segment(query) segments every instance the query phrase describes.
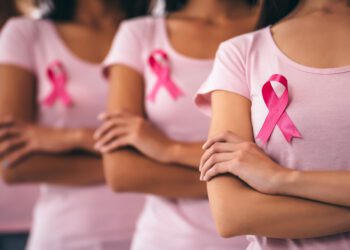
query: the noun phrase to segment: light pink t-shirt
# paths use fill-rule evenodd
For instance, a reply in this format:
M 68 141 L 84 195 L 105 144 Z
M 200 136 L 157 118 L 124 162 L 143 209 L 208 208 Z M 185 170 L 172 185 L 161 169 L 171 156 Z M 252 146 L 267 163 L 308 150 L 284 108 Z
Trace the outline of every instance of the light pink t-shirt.
M 0 45 L 0 63 L 19 67 L 29 71 L 37 76 L 37 96 L 39 112 L 38 122 L 43 125 L 55 127 L 87 127 L 94 128 L 98 126 L 97 115 L 104 110 L 108 90 L 107 83 L 102 74 L 100 65 L 86 62 L 78 58 L 68 50 L 58 34 L 53 23 L 46 20 L 35 20 L 24 18 L 17 18 L 9 21 L 4 28 Z M 36 206 L 30 241 L 28 248 L 32 250 L 76 250 L 85 249 L 104 250 L 127 249 L 131 239 L 138 216 L 143 206 L 143 199 L 140 195 L 128 194 L 114 194 L 104 185 L 99 185 L 87 187 L 74 187 L 49 185 L 43 184 L 41 188 L 40 197 Z M 52 86 L 46 73 L 48 67 L 54 60 L 58 60 L 63 64 L 68 78 L 66 90 L 73 100 L 73 106 L 69 107 L 64 106 L 60 101 L 56 101 L 53 106 L 42 105 L 41 101 L 51 92 Z
M 27 185 L 11 186 L 7 185 L 0 179 L 0 234 L 5 233 L 28 232 L 30 228 L 32 220 L 32 216 L 33 208 L 38 196 L 38 188 L 34 185 Z M 0 33 L 0 40 L 1 38 L 1 31 Z
M 149 120 L 168 136 L 178 141 L 197 142 L 204 141 L 208 133 L 209 119 L 199 112 L 193 103 L 193 97 L 200 85 L 207 77 L 212 67 L 213 60 L 199 60 L 182 55 L 175 51 L 168 40 L 164 18 L 147 17 L 124 22 L 121 26 L 108 57 L 105 61 L 106 66 L 121 64 L 128 66 L 144 76 L 145 84 L 145 95 L 148 96 L 156 85 L 157 78 L 147 60 L 155 50 L 163 50 L 169 59 L 171 74 L 171 79 L 184 94 L 175 100 L 164 86 L 160 88 L 154 102 L 145 97 L 145 107 Z M 177 250 L 181 249 L 202 250 L 243 249 L 248 245 L 244 237 L 226 240 L 221 238 L 217 235 L 211 215 L 207 199 L 170 199 L 154 196 L 149 196 L 137 228 L 132 249 L 137 250 Z
M 289 104 L 286 111 L 291 120 L 302 135 L 302 139 L 293 139 L 292 143 L 288 143 L 278 127 L 274 128 L 272 135 L 263 150 L 281 165 L 294 169 L 307 170 L 350 170 L 350 157 L 349 153 L 350 143 L 350 122 L 349 115 L 350 101 L 349 97 L 350 89 L 350 66 L 326 69 L 321 69 L 304 66 L 293 61 L 283 54 L 275 44 L 269 27 L 264 29 L 229 40 L 223 43 L 218 51 L 213 71 L 200 89 L 196 101 L 205 112 L 210 113 L 210 93 L 215 90 L 224 90 L 241 95 L 251 101 L 251 116 L 255 138 L 263 124 L 268 112 L 262 96 L 262 85 L 274 74 L 283 75 L 288 80 L 289 88 Z M 289 250 L 350 250 L 350 232 L 334 236 L 312 239 L 298 240 L 276 239 L 249 236 L 250 244 L 248 250 Z M 279 95 L 284 91 L 284 87 L 280 84 L 273 82 L 274 91 Z
M 0 234 L 5 233 L 28 232 L 31 226 L 33 209 L 35 203 L 38 197 L 38 187 L 32 185 L 10 186 L 6 185 L 3 181 L 0 181 Z

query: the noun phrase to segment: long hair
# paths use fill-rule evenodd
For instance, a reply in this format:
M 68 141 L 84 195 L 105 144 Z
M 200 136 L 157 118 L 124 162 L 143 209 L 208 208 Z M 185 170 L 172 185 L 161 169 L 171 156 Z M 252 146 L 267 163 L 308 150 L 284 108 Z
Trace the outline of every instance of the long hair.
M 77 7 L 77 0 L 36 0 L 36 4 L 44 13 L 43 18 L 49 19 L 53 21 L 60 22 L 67 22 L 73 20 L 75 16 Z M 126 18 L 130 18 L 149 14 L 151 0 L 103 0 L 106 5 L 111 8 L 119 9 L 124 13 Z
M 174 12 L 180 10 L 184 7 L 185 7 L 188 2 L 188 0 L 165 0 L 165 11 L 168 13 Z M 246 4 L 250 5 L 248 6 L 253 6 L 257 5 L 259 0 L 245 0 Z
M 257 26 L 258 29 L 263 28 L 269 25 L 272 25 L 276 23 L 285 17 L 289 14 L 296 8 L 300 1 L 301 0 L 263 0 L 262 6 L 261 8 L 259 20 Z
M 16 4 L 15 0 L 0 0 L 0 30 L 1 28 L 9 18 L 20 15 L 20 14 L 16 6 Z

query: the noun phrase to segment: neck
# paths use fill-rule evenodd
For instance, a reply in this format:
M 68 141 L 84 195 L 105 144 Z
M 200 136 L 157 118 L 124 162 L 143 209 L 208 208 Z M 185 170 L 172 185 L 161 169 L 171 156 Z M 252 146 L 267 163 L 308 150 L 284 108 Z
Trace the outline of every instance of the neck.
M 316 0 L 318 1 L 312 0 L 301 0 L 299 5 L 298 7 L 299 11 L 308 12 L 327 12 L 327 13 L 331 12 L 335 12 L 339 11 L 346 10 L 345 7 L 348 7 L 350 1 L 346 0 Z
M 191 16 L 191 17 L 203 19 L 209 21 L 227 21 L 227 19 L 231 19 L 237 17 L 250 16 L 255 8 L 251 8 L 244 0 L 190 0 L 185 7 L 182 12 L 187 14 Z
M 108 28 L 113 28 L 117 27 L 120 22 L 125 18 L 122 12 L 115 8 L 109 8 L 105 5 L 103 1 L 99 0 L 78 0 L 76 8 L 75 22 L 79 23 L 79 24 L 99 29 Z

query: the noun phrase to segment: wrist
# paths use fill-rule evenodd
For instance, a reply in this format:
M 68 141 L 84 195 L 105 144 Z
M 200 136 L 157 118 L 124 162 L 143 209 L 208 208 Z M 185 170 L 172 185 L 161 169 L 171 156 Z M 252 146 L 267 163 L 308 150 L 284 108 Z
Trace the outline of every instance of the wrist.
M 173 141 L 170 141 L 166 147 L 164 147 L 164 152 L 162 152 L 161 161 L 162 162 L 167 164 L 171 163 L 175 163 L 181 149 L 181 147 L 180 143 Z
M 291 195 L 293 194 L 292 190 L 294 186 L 295 187 L 296 182 L 301 172 L 296 170 L 286 169 L 288 168 L 283 168 L 282 172 L 281 170 L 277 177 L 277 184 L 276 193 L 280 195 Z
M 71 144 L 73 149 L 83 149 L 84 147 L 84 143 L 86 136 L 86 132 L 84 129 L 78 128 L 74 128 L 72 129 L 68 129 L 66 132 L 66 134 L 70 143 Z

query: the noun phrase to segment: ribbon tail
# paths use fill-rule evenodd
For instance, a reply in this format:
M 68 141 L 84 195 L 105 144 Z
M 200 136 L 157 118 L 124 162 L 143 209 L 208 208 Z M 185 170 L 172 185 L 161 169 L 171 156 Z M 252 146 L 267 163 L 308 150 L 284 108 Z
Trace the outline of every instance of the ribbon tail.
M 287 141 L 290 143 L 294 136 L 294 138 L 302 138 L 301 134 L 300 133 L 290 118 L 286 112 L 284 112 L 280 118 L 280 119 L 278 122 L 278 126 L 280 130 L 284 136 Z
M 261 140 L 262 144 L 265 145 L 269 139 L 279 118 L 279 113 L 278 115 L 277 110 L 271 110 L 268 114 L 256 138 L 257 139 Z
M 63 91 L 62 91 L 60 95 L 61 100 L 66 107 L 67 105 L 67 107 L 72 105 L 73 103 L 72 99 L 67 92 Z
M 41 102 L 45 105 L 50 107 L 54 105 L 52 104 L 54 104 L 56 99 L 57 99 L 57 93 L 54 91 L 53 91 Z
M 157 81 L 155 85 L 149 94 L 148 93 L 147 99 L 151 101 L 151 102 L 155 102 L 156 96 L 162 84 L 160 81 Z
M 183 91 L 173 82 L 169 79 L 166 85 L 166 87 L 168 91 L 174 100 L 178 99 L 179 97 L 184 95 Z

